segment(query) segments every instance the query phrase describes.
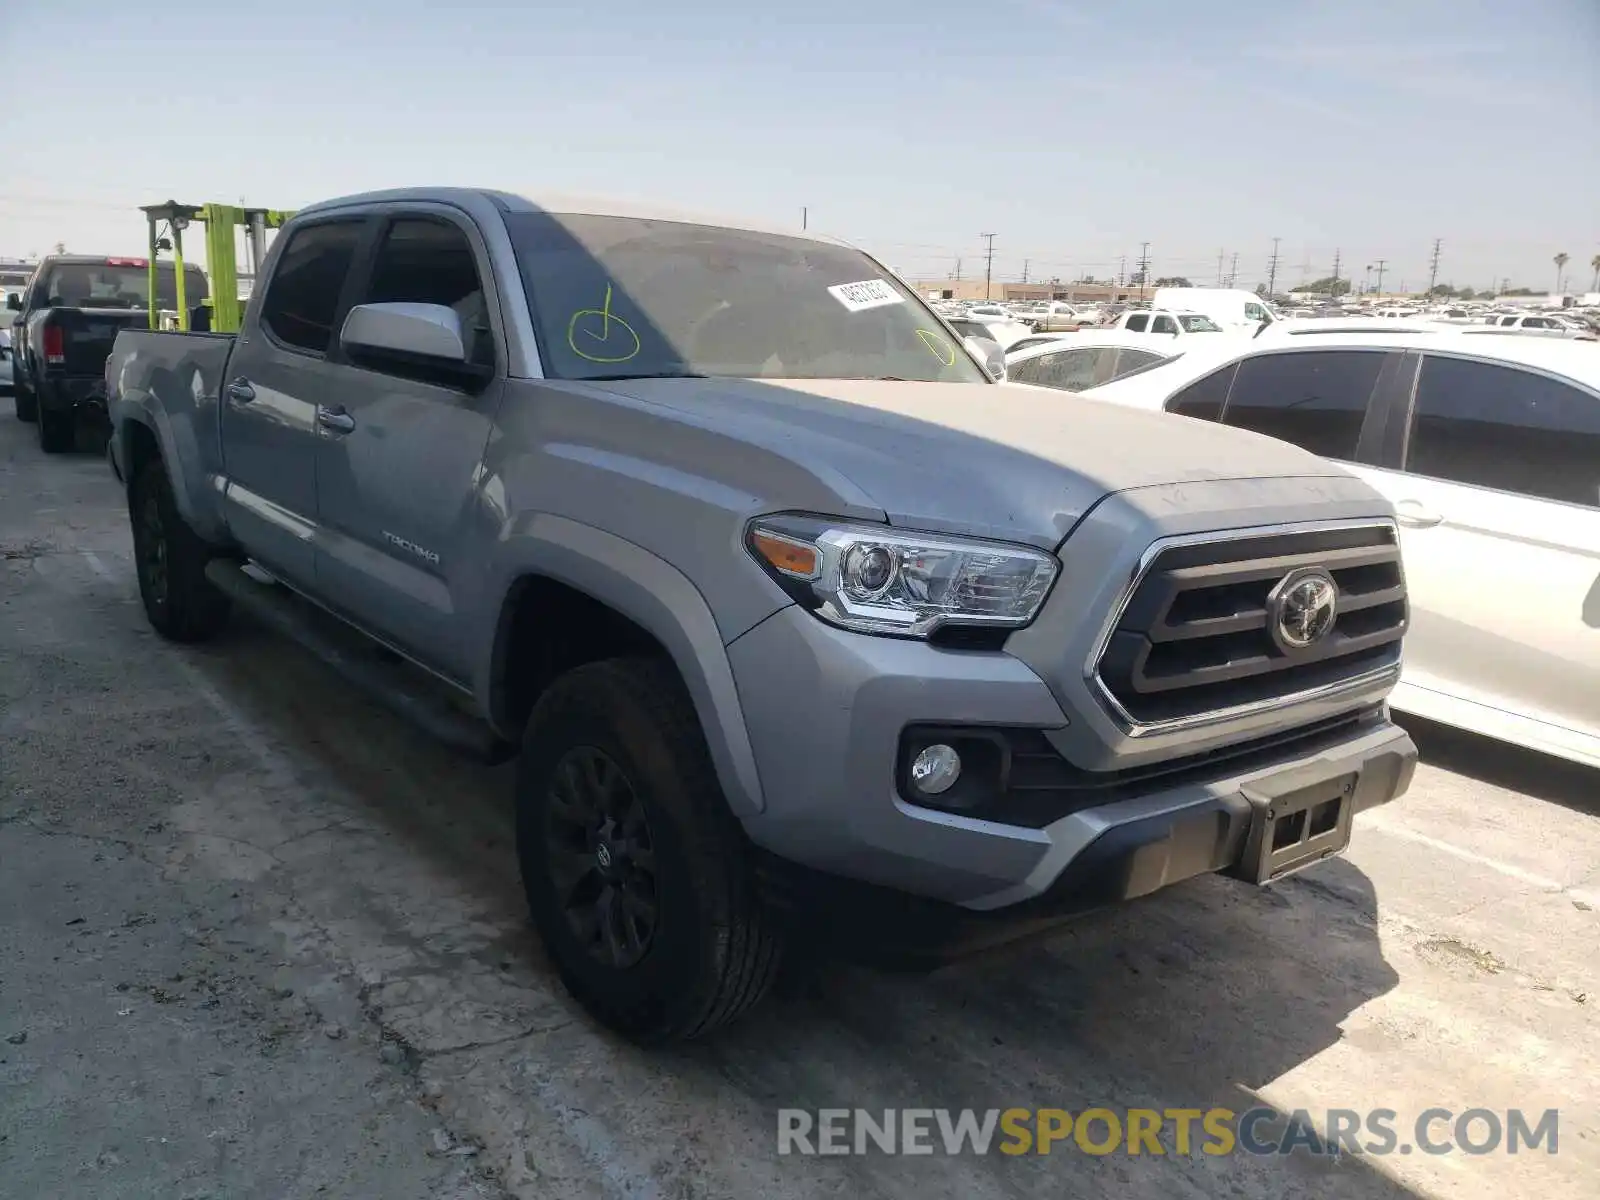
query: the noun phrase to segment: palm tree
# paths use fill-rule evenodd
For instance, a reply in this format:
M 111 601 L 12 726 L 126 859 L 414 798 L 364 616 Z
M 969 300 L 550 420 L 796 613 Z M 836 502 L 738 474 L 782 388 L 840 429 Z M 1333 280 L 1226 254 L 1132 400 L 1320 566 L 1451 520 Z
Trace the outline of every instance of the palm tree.
M 1553 261 L 1557 268 L 1556 286 L 1555 291 L 1559 294 L 1562 289 L 1562 281 L 1565 267 L 1569 260 L 1569 255 L 1565 252 L 1561 252 L 1554 256 Z
M 1593 276 L 1591 286 L 1591 292 L 1600 292 L 1600 254 L 1596 254 L 1591 260 L 1590 264 L 1593 270 Z

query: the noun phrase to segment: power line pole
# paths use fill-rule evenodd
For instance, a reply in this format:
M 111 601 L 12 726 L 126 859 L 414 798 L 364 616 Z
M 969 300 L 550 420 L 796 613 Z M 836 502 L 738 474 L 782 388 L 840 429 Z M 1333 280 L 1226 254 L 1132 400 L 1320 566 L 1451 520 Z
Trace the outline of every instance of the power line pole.
M 1225 256 L 1225 249 L 1219 248 L 1217 259 L 1216 283 L 1219 288 L 1222 286 L 1224 277 L 1223 272 L 1223 264 Z
M 1236 285 L 1238 260 L 1239 256 L 1238 252 L 1234 252 L 1232 256 L 1227 285 L 1230 289 Z
M 1030 259 L 1025 259 L 1022 273 L 1021 282 L 1025 284 L 1028 282 Z
M 802 229 L 805 230 L 808 228 L 808 207 L 802 206 Z
M 1141 256 L 1138 263 L 1140 282 L 1140 293 L 1141 301 L 1145 297 L 1149 271 L 1149 259 L 1148 252 L 1150 243 L 1146 241 L 1141 244 Z
M 1383 291 L 1383 277 L 1386 267 L 1386 260 L 1380 259 L 1375 263 L 1376 279 L 1376 292 L 1381 295 Z
M 1269 297 L 1275 293 L 1275 282 L 1279 259 L 1279 246 L 1281 239 L 1276 237 L 1273 240 L 1273 252 L 1269 262 L 1269 277 L 1267 293 Z
M 1431 295 L 1436 284 L 1441 251 L 1442 239 L 1435 237 L 1430 265 L 1429 287 L 1427 292 Z
M 1333 263 L 1332 278 L 1332 282 L 1330 290 L 1335 299 L 1338 295 L 1338 285 L 1340 281 L 1340 275 L 1341 253 L 1339 249 L 1336 249 Z
M 958 282 L 962 279 L 962 260 L 959 256 L 955 261 L 953 279 Z
M 1126 267 L 1126 255 L 1119 256 L 1119 267 L 1117 285 L 1119 289 L 1125 287 Z
M 991 233 L 979 234 L 987 240 L 986 268 L 985 281 L 985 300 L 991 299 L 992 269 L 994 250 L 994 239 L 997 234 Z

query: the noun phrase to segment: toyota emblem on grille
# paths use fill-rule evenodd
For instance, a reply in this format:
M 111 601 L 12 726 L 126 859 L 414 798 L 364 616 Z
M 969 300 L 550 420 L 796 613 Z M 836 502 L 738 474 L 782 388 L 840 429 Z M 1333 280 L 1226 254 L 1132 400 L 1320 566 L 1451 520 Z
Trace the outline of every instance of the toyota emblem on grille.
M 1333 631 L 1338 609 L 1338 589 L 1331 576 L 1321 569 L 1295 571 L 1283 578 L 1270 593 L 1267 606 L 1268 628 L 1275 643 L 1286 652 L 1303 650 L 1325 639 Z

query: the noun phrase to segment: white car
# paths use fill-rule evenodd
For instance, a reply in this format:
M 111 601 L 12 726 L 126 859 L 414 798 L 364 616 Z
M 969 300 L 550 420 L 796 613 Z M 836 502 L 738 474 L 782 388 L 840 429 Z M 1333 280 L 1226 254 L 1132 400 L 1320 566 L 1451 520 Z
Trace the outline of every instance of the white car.
M 1005 357 L 1007 382 L 1028 384 L 1075 392 L 1100 385 L 1169 360 L 1181 351 L 1169 341 L 1160 347 L 1151 347 L 1148 338 L 1099 330 L 1074 333 L 1036 335 L 1008 351 Z
M 1133 333 L 1144 333 L 1174 337 L 1182 337 L 1193 334 L 1224 333 L 1223 327 L 1205 314 L 1191 311 L 1153 309 L 1149 310 L 1131 310 L 1118 317 L 1111 327 Z
M 1487 322 L 1500 330 L 1548 338 L 1578 338 L 1591 335 L 1585 330 L 1575 329 L 1565 321 L 1554 316 L 1535 314 L 1518 314 L 1514 315 L 1499 315 L 1489 318 Z
M 963 315 L 965 319 L 982 323 L 989 330 L 990 334 L 1003 350 L 1032 333 L 1032 328 L 1008 309 L 998 305 L 986 304 L 968 308 Z
M 1159 409 L 1256 431 L 1291 442 L 1342 465 L 1380 490 L 1395 504 L 1411 600 L 1403 679 L 1389 700 L 1395 708 L 1600 768 L 1600 350 L 1589 344 L 1517 337 L 1477 337 L 1440 327 L 1253 338 L 1221 352 L 1197 352 L 1093 389 L 1092 399 Z M 1363 589 L 1360 564 L 1340 566 L 1338 548 L 1330 548 L 1329 570 L 1338 584 L 1337 636 L 1356 637 L 1389 598 Z

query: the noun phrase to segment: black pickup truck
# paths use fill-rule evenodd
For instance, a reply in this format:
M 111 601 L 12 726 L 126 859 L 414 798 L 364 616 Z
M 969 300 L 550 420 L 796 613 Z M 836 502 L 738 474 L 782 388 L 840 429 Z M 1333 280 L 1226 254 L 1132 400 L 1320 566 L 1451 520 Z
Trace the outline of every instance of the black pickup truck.
M 37 422 L 41 449 L 50 454 L 73 448 L 79 416 L 86 413 L 104 414 L 106 386 L 104 368 L 119 330 L 148 324 L 149 263 L 143 258 L 60 255 L 43 259 L 23 292 L 7 294 L 14 360 L 14 404 L 18 419 Z M 157 308 L 169 311 L 177 309 L 176 274 L 171 263 L 156 266 Z M 205 273 L 193 266 L 185 268 L 185 305 L 194 310 L 208 297 Z

